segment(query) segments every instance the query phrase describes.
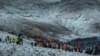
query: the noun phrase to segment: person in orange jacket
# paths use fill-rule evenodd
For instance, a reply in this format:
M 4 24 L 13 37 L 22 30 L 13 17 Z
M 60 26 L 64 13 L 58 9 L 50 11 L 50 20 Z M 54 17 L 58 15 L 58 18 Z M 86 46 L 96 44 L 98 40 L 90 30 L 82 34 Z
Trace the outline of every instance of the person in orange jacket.
M 67 47 L 68 48 L 66 43 L 63 43 L 63 48 L 62 46 L 63 50 L 67 51 Z

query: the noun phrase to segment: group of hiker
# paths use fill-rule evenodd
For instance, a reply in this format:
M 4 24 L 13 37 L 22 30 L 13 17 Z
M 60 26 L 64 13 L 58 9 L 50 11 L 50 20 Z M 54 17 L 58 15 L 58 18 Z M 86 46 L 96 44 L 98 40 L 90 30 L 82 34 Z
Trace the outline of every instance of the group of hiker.
M 60 41 L 56 39 L 49 38 L 45 38 L 40 36 L 34 36 L 30 38 L 34 39 L 35 43 L 31 42 L 31 45 L 34 46 L 38 46 L 47 48 L 60 49 L 67 51 L 77 52 L 84 53 L 82 52 L 90 54 L 95 54 L 96 49 L 96 45 L 93 45 L 93 47 L 81 47 L 83 46 L 79 44 L 75 45 L 71 45 L 66 42 Z M 13 43 L 23 45 L 23 38 L 26 38 L 22 35 L 20 34 L 16 36 L 15 34 L 12 38 L 9 36 L 6 37 L 5 40 L 7 43 Z M 30 37 L 28 38 L 27 36 L 28 40 Z
M 67 50 L 68 48 L 67 43 L 65 42 L 59 42 L 59 40 L 57 40 L 49 38 L 45 38 L 37 36 L 35 39 L 35 46 L 39 46 L 37 45 L 42 46 L 47 48 L 60 49 Z
M 77 52 L 91 54 L 96 54 L 97 45 L 96 44 L 92 44 L 91 46 L 86 45 L 88 46 L 83 46 L 82 44 L 70 45 L 69 43 L 57 40 L 58 39 L 46 38 L 45 38 L 37 36 L 35 39 L 35 46 L 39 45 L 44 47 L 56 49 L 61 49 L 67 51 Z

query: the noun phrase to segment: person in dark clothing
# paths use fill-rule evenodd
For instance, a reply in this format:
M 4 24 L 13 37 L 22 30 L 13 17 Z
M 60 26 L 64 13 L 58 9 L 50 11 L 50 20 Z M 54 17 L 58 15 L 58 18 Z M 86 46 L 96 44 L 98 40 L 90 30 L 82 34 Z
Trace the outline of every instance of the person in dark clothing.
M 20 33 L 19 32 L 18 37 L 22 36 L 22 33 Z
M 68 46 L 68 51 L 73 51 L 74 50 L 73 46 L 69 45 Z
M 36 41 L 34 45 L 37 46 L 37 42 Z
M 18 36 L 19 42 L 17 42 L 21 45 L 23 45 L 23 38 L 24 38 L 22 34 L 20 33 Z
M 74 51 L 77 52 L 77 45 L 74 46 Z
M 89 46 L 86 47 L 86 52 L 84 53 L 91 54 L 92 54 L 92 48 Z
M 0 39 L 0 43 L 2 41 L 1 37 Z
M 19 44 L 23 45 L 23 40 L 21 36 L 19 38 L 20 43 L 19 41 Z
M 46 47 L 46 43 L 47 41 L 44 37 L 43 42 L 43 46 Z
M 31 46 L 34 46 L 34 44 L 35 43 L 31 42 Z
M 88 54 L 89 54 L 89 50 L 90 50 L 88 46 L 86 46 L 86 48 L 84 49 L 86 49 L 85 53 Z
M 5 39 L 5 40 L 7 43 L 11 43 L 11 40 L 9 36 L 8 35 Z

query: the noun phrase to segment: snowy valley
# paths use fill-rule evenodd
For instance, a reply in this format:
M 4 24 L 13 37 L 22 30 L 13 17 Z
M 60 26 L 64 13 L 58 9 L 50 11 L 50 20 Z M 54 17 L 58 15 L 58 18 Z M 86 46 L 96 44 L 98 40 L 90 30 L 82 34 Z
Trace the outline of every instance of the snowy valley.
M 100 36 L 100 2 L 99 0 L 0 0 L 0 38 L 4 40 L 4 38 L 8 35 L 18 35 L 20 33 L 26 34 L 29 33 L 33 35 L 38 35 L 46 38 L 50 38 L 57 39 L 63 41 L 70 41 L 74 39 L 80 38 L 84 38 L 96 36 Z M 10 54 L 9 53 L 6 55 L 4 54 L 8 51 L 14 51 L 14 54 L 11 56 L 19 56 L 15 53 L 17 53 L 21 56 L 54 56 L 89 56 L 86 54 L 82 54 L 75 52 L 69 52 L 60 50 L 50 49 L 48 47 L 48 51 L 46 48 L 38 47 L 32 47 L 28 44 L 25 44 L 25 46 L 23 46 L 12 44 L 8 44 L 4 42 L 5 43 L 0 43 L 0 54 L 1 52 L 3 56 L 6 56 Z M 10 49 L 14 46 L 16 46 L 15 49 L 18 49 L 15 51 Z M 23 49 L 27 49 L 26 51 Z M 20 52 L 18 51 L 21 51 L 21 54 Z M 29 52 L 29 54 L 26 53 Z M 22 54 L 23 52 L 24 54 L 24 55 Z M 20 50 L 21 49 L 22 49 L 22 51 Z M 40 49 L 42 50 L 39 50 Z M 33 54 L 34 53 L 36 54 Z M 49 54 L 50 52 L 50 55 Z

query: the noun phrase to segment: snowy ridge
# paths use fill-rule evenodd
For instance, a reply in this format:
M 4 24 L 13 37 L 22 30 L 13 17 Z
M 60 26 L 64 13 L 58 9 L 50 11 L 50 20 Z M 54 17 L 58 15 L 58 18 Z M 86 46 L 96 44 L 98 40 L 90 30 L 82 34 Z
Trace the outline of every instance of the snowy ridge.
M 87 0 L 89 1 L 85 0 L 84 1 L 82 0 L 68 0 L 62 1 L 58 3 L 49 4 L 44 2 L 42 3 L 40 3 L 40 0 L 33 0 L 35 1 L 29 0 L 31 1 L 25 0 L 8 0 L 10 1 L 5 0 L 3 1 L 1 1 L 0 16 L 1 17 L 0 20 L 0 25 L 4 24 L 4 23 L 8 24 L 6 22 L 2 23 L 2 19 L 8 22 L 8 21 L 13 19 L 13 21 L 16 21 L 16 19 L 21 20 L 19 19 L 23 20 L 27 20 L 25 19 L 32 21 L 32 20 L 36 22 L 41 22 L 48 23 L 54 25 L 60 25 L 64 26 L 69 29 L 75 33 L 80 35 L 84 37 L 93 36 L 99 36 L 100 30 L 98 27 L 99 27 L 100 27 L 99 25 L 100 20 L 99 21 L 100 15 L 99 17 L 100 13 L 100 7 L 99 0 Z M 98 25 L 96 25 L 97 27 L 95 27 L 95 26 L 96 22 Z

